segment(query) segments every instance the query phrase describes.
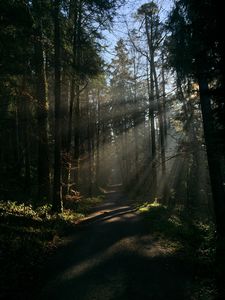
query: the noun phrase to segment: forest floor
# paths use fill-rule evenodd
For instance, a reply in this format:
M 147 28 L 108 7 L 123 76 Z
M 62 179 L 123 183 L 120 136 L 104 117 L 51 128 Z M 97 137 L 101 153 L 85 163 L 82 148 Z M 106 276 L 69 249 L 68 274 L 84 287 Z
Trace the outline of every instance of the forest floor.
M 194 222 L 179 208 L 168 209 L 157 203 L 142 205 L 138 208 L 134 208 L 133 204 L 124 195 L 117 191 L 108 194 L 104 203 L 95 208 L 90 216 L 78 224 L 76 229 L 71 236 L 67 238 L 67 242 L 51 257 L 41 271 L 36 279 L 36 289 L 29 299 L 47 299 L 106 300 L 147 299 L 214 299 L 213 277 L 211 273 L 212 263 L 209 253 L 204 253 L 208 248 L 210 240 L 209 228 L 206 224 Z
M 85 218 L 78 214 L 72 215 L 70 210 L 55 219 L 48 216 L 45 211 L 41 211 L 38 215 L 24 206 L 19 207 L 11 203 L 7 211 L 4 206 L 0 207 L 0 212 L 3 217 L 1 227 L 3 234 L 0 240 L 5 242 L 0 249 L 0 263 L 4 261 L 0 279 L 2 284 L 0 295 L 0 299 L 27 299 L 106 300 L 147 299 L 158 300 L 163 299 L 212 300 L 216 299 L 215 264 L 215 230 L 212 220 L 211 208 L 208 184 L 208 174 L 206 168 L 205 157 L 201 149 L 199 152 L 188 153 L 184 151 L 173 159 L 168 159 L 166 177 L 159 172 L 159 186 L 161 195 L 152 199 L 143 197 L 138 200 L 123 193 L 118 186 L 111 186 L 106 192 L 104 201 L 97 199 Z M 168 150 L 168 157 L 178 153 L 175 143 L 173 137 Z M 85 207 L 90 207 L 90 199 L 85 203 L 81 201 Z M 162 182 L 164 187 L 160 186 Z
M 215 287 L 213 266 L 214 254 L 214 244 L 213 225 L 207 220 L 196 219 L 195 209 L 187 211 L 181 205 L 169 207 L 163 206 L 156 201 L 139 204 L 137 201 L 133 201 L 118 190 L 112 190 L 107 193 L 104 201 L 91 209 L 87 217 L 73 222 L 74 225 L 65 227 L 60 237 L 54 235 L 55 245 L 51 242 L 46 254 L 39 247 L 40 237 L 36 243 L 34 239 L 27 238 L 23 240 L 24 245 L 19 252 L 15 248 L 15 257 L 9 253 L 14 265 L 10 264 L 3 267 L 1 277 L 7 280 L 1 292 L 1 299 L 72 299 L 80 300 L 105 299 L 194 299 L 214 299 Z M 28 232 L 30 237 L 37 234 L 48 235 L 54 234 L 47 223 L 37 230 L 32 222 L 32 232 Z M 20 236 L 18 220 L 22 220 L 17 216 L 15 221 L 17 233 Z M 27 218 L 25 226 L 27 231 L 30 225 Z M 18 240 L 15 236 L 15 246 Z M 20 268 L 23 264 L 22 273 Z M 57 225 L 60 220 L 56 220 Z M 33 268 L 29 268 L 31 263 Z

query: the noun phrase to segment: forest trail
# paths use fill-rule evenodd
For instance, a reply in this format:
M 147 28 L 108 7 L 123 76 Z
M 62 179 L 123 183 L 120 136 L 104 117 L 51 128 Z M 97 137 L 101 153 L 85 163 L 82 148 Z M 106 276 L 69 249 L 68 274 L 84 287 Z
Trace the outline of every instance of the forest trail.
M 190 286 L 193 279 L 192 271 L 190 265 L 182 259 L 168 247 L 163 247 L 155 236 L 152 235 L 151 226 L 147 226 L 145 221 L 141 214 L 136 211 L 128 203 L 129 201 L 119 192 L 111 192 L 106 199 L 105 203 L 100 205 L 96 211 L 92 213 L 92 217 L 77 226 L 76 232 L 70 237 L 70 241 L 53 256 L 45 267 L 40 277 L 41 286 L 38 295 L 32 295 L 32 299 L 50 299 L 85 300 L 94 299 L 103 300 L 148 299 L 190 299 Z
M 137 211 L 133 204 L 135 203 L 129 199 L 122 191 L 122 185 L 116 185 L 114 186 L 108 186 L 108 190 L 104 192 L 105 196 L 105 197 L 104 201 L 100 204 L 90 209 L 88 216 L 80 221 L 79 220 L 79 224 L 88 224 L 96 222 L 105 220 L 109 218 L 118 217 L 119 215 Z

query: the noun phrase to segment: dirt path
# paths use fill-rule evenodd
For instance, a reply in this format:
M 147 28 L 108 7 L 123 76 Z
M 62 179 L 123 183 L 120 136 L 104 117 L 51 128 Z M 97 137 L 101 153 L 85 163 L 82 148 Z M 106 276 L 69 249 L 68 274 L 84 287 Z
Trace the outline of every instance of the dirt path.
M 113 299 L 117 300 L 136 299 L 180 299 L 191 299 L 189 294 L 190 290 L 190 286 L 193 279 L 189 266 L 180 259 L 161 247 L 157 240 L 153 238 L 148 227 L 141 215 L 134 211 L 132 207 L 128 205 L 128 201 L 118 192 L 108 196 L 105 203 L 99 206 L 97 211 L 93 211 L 92 218 L 78 225 L 76 231 L 71 238 L 69 243 L 54 255 L 45 267 L 39 281 L 43 283 L 37 295 L 32 295 L 31 299 L 45 299 L 88 300 L 92 299 L 101 300 L 108 300 Z

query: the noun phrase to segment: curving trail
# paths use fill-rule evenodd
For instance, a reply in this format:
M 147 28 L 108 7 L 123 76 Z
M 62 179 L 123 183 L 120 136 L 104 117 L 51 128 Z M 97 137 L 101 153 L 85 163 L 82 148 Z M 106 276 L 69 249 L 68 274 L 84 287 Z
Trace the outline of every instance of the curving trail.
M 59 250 L 51 259 L 48 263 L 40 276 L 40 288 L 39 292 L 32 295 L 31 299 L 94 300 L 105 300 L 116 299 L 114 300 L 139 299 L 191 299 L 190 294 L 190 288 L 193 278 L 191 267 L 181 258 L 175 254 L 171 253 L 169 249 L 163 248 L 157 240 L 152 236 L 150 228 L 140 214 L 136 212 L 120 192 L 112 192 L 107 198 L 105 203 L 99 206 L 97 211 L 95 210 L 90 218 L 78 225 L 76 230 L 65 247 Z

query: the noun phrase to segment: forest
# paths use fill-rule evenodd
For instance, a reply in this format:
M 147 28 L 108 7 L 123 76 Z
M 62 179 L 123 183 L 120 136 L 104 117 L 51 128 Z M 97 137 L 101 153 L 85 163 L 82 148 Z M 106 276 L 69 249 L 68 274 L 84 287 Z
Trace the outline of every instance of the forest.
M 0 299 L 71 299 L 78 300 L 175 299 L 204 300 L 225 299 L 225 58 L 224 27 L 225 13 L 219 0 L 18 0 L 0 0 L 0 266 Z

